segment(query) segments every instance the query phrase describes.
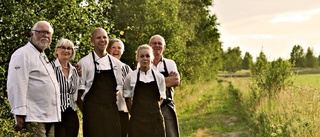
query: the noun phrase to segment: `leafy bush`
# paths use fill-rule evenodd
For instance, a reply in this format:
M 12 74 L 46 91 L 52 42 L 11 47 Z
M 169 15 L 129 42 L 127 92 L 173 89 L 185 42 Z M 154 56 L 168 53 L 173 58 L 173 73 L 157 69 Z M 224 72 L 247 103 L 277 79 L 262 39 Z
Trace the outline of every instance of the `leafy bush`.
M 291 70 L 291 66 L 292 66 L 290 62 L 282 59 L 280 58 L 275 61 L 270 62 L 272 63 L 267 62 L 264 56 L 259 56 L 261 57 L 258 57 L 257 63 L 253 65 L 253 67 L 251 70 L 252 77 L 253 83 L 257 85 L 252 87 L 254 87 L 253 94 L 258 98 L 266 96 L 272 97 L 273 96 L 277 93 L 284 89 L 286 85 L 292 84 L 292 79 L 293 73 Z

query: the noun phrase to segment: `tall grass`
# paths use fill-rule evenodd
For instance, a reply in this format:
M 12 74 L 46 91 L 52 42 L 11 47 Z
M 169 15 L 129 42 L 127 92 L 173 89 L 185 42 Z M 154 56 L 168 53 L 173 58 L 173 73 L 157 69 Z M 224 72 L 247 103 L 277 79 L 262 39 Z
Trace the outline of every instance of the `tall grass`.
M 252 95 L 249 89 L 248 91 L 246 85 L 250 85 L 250 79 L 241 79 L 237 78 L 232 80 L 233 84 L 239 89 L 240 94 L 242 94 L 241 98 L 242 104 L 251 120 L 251 125 L 254 131 L 254 136 L 261 137 L 277 136 L 284 137 L 316 137 L 320 136 L 320 97 L 319 84 L 320 86 L 319 74 L 314 74 L 310 75 L 303 75 L 295 76 L 293 80 L 293 85 L 286 88 L 278 92 L 277 96 L 267 97 L 263 97 L 257 102 L 253 103 Z

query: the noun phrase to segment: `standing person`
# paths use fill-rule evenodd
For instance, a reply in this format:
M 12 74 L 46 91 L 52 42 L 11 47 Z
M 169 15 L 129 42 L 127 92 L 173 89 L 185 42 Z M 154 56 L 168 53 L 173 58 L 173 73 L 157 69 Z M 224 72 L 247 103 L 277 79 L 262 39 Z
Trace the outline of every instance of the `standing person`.
M 128 132 L 129 118 L 128 110 L 125 103 L 125 99 L 123 98 L 123 94 L 122 90 L 120 90 L 117 96 L 117 102 L 119 112 L 121 128 L 121 133 L 122 137 L 127 137 Z M 108 45 L 107 48 L 107 52 L 114 57 L 120 60 L 120 59 L 124 52 L 124 46 L 123 42 L 119 39 L 115 39 L 117 38 L 110 40 Z M 129 66 L 129 65 L 123 63 L 122 72 L 123 79 L 122 83 L 123 82 L 128 73 L 132 72 L 132 70 Z
M 178 122 L 175 110 L 175 107 L 173 99 L 174 95 L 174 91 L 173 87 L 178 86 L 180 83 L 180 77 L 176 64 L 173 60 L 169 59 L 163 57 L 163 51 L 165 50 L 166 46 L 166 45 L 165 41 L 163 37 L 159 35 L 155 35 L 150 38 L 149 45 L 152 47 L 154 56 L 153 63 L 153 69 L 158 71 L 163 74 L 165 78 L 166 88 L 166 95 L 167 97 L 163 102 L 161 106 L 162 111 L 165 121 L 166 133 L 166 137 L 179 137 L 179 133 Z
M 55 137 L 77 137 L 79 128 L 79 121 L 76 109 L 75 101 L 77 100 L 78 87 L 79 83 L 79 78 L 77 70 L 74 66 L 71 65 L 70 60 L 74 60 L 76 52 L 75 51 L 73 42 L 67 39 L 62 38 L 62 39 L 58 41 L 57 46 L 56 44 L 54 55 L 57 59 L 51 63 L 55 72 L 58 81 L 60 85 L 60 90 L 61 96 L 60 94 L 61 106 L 61 115 L 62 121 L 55 124 Z
M 83 107 L 80 101 L 78 105 L 83 114 L 83 133 L 84 137 L 121 137 L 121 132 L 119 116 L 118 108 L 116 102 L 116 91 L 122 89 L 122 71 L 121 73 L 122 62 L 107 53 L 106 48 L 109 41 L 107 33 L 103 28 L 97 28 L 92 32 L 91 42 L 94 46 L 94 50 L 86 56 L 82 58 L 79 62 L 82 70 L 82 76 L 80 82 L 79 92 L 78 93 L 81 98 L 83 102 Z
M 136 54 L 136 59 L 139 63 L 140 67 L 127 75 L 125 79 L 123 87 L 123 91 L 127 106 L 130 113 L 131 114 L 129 132 L 129 137 L 165 137 L 165 131 L 163 115 L 162 115 L 160 107 L 162 100 L 166 98 L 165 91 L 165 83 L 164 76 L 158 72 L 151 69 L 153 57 L 152 49 L 149 45 L 145 44 L 138 47 Z
M 50 44 L 52 40 L 53 29 L 49 22 L 45 21 L 39 21 L 32 26 L 30 41 L 26 45 L 20 48 L 13 53 L 9 64 L 7 84 L 8 89 L 7 89 L 9 101 L 11 108 L 11 112 L 15 117 L 15 122 L 14 131 L 20 131 L 25 127 L 27 132 L 30 132 L 32 136 L 47 137 L 54 137 L 54 123 L 61 121 L 60 104 L 60 95 L 59 86 L 53 69 L 44 51 Z

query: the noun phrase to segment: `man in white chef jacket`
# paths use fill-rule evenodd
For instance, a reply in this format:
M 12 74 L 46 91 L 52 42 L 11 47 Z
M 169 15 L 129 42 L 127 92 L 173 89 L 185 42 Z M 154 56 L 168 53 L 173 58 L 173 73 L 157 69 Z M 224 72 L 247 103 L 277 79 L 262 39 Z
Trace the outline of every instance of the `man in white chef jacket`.
M 37 21 L 31 30 L 31 34 L 30 41 L 24 46 L 18 49 L 13 53 L 9 64 L 7 84 L 8 89 L 7 89 L 9 101 L 11 108 L 11 112 L 15 118 L 15 122 L 14 131 L 20 131 L 25 128 L 27 132 L 31 132 L 32 136 L 47 137 L 54 137 L 54 122 L 58 122 L 61 121 L 60 104 L 60 95 L 59 86 L 53 69 L 44 51 L 50 44 L 52 40 L 53 29 L 49 22 L 45 21 Z

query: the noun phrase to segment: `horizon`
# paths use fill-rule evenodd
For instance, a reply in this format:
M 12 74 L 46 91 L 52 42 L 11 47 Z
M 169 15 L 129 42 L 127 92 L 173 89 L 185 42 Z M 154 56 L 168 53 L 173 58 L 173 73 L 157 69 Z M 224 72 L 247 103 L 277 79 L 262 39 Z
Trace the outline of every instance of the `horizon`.
M 219 24 L 218 29 L 221 35 L 220 40 L 222 43 L 222 47 L 224 51 L 228 48 L 240 47 L 242 54 L 242 58 L 246 52 L 249 52 L 255 60 L 261 51 L 263 51 L 269 61 L 279 59 L 277 58 L 289 59 L 291 51 L 295 45 L 300 45 L 306 54 L 308 47 L 312 48 L 315 56 L 318 57 L 320 53 L 320 24 L 320 1 L 314 0 L 308 0 L 308 2 L 299 0 L 282 1 L 272 0 L 265 1 L 259 0 L 254 1 L 248 0 L 239 1 L 223 0 L 213 1 L 213 6 L 208 8 L 217 16 L 217 21 Z

